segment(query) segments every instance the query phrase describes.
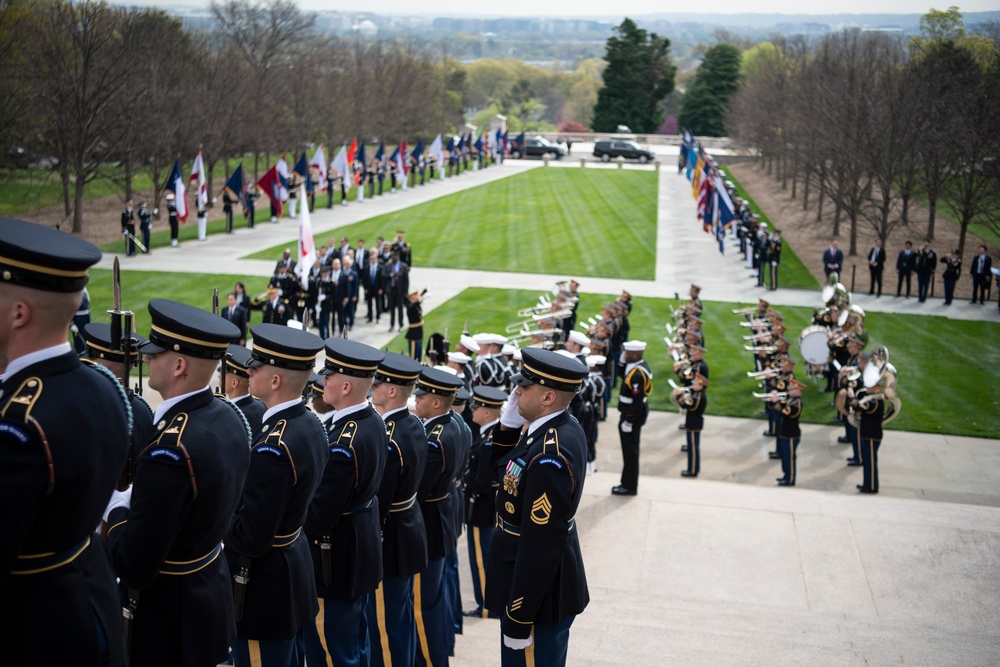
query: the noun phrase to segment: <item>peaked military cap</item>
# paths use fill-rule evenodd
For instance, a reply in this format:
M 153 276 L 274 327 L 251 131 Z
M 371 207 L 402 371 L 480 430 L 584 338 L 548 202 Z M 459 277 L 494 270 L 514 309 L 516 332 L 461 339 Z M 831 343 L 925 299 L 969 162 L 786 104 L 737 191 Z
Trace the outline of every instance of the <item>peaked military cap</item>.
M 430 393 L 442 396 L 455 396 L 459 388 L 463 386 L 462 382 L 459 378 L 452 374 L 442 370 L 434 368 L 424 368 L 420 374 L 415 388 L 413 393 L 416 395 Z
M 95 245 L 73 235 L 26 221 L 9 218 L 0 218 L 0 282 L 51 292 L 76 292 L 82 290 L 88 282 L 87 270 L 101 259 L 101 252 Z
M 472 397 L 472 393 L 463 385 L 458 390 L 454 399 L 454 403 L 459 404 L 464 404 L 469 401 Z
M 149 340 L 138 349 L 144 354 L 156 354 L 169 350 L 186 355 L 200 358 L 221 359 L 226 351 L 230 343 L 238 339 L 240 332 L 236 325 L 214 314 L 186 304 L 164 299 L 153 299 L 147 304 L 152 321 Z
M 103 323 L 89 323 L 84 327 L 88 357 L 93 360 L 100 359 L 120 363 L 124 361 L 124 354 L 119 350 L 111 348 L 111 328 L 109 324 Z M 139 355 L 138 347 L 145 343 L 146 339 L 133 331 L 131 335 L 131 343 L 129 347 L 129 356 L 133 363 L 137 362 Z
M 251 359 L 251 351 L 244 346 L 236 344 L 230 344 L 227 349 L 224 360 L 226 367 L 226 372 L 244 378 L 249 378 L 248 365 Z
M 253 326 L 250 330 L 253 337 L 253 346 L 251 358 L 245 366 L 252 368 L 268 365 L 291 370 L 312 370 L 315 365 L 316 356 L 324 347 L 323 340 L 309 332 L 281 325 L 265 323 Z
M 507 393 L 497 387 L 484 386 L 476 386 L 473 391 L 473 406 L 480 406 L 499 410 L 508 397 Z
M 385 382 L 405 386 L 411 386 L 415 384 L 423 367 L 420 363 L 411 357 L 397 353 L 386 352 L 383 360 L 379 363 L 375 376 L 375 382 L 380 383 Z
M 374 376 L 379 364 L 386 357 L 384 353 L 368 345 L 355 341 L 341 338 L 329 337 L 325 343 L 326 358 L 325 367 L 318 373 L 323 376 L 338 373 L 346 375 L 365 378 Z
M 305 391 L 306 394 L 322 395 L 324 390 L 324 380 L 322 376 L 315 372 L 310 375 L 309 381 L 306 386 Z
M 563 356 L 553 351 L 527 347 L 522 349 L 522 365 L 520 371 L 512 377 L 512 382 L 518 386 L 525 387 L 534 384 L 539 384 L 552 389 L 575 392 L 580 388 L 582 381 L 589 373 L 588 368 L 577 359 Z

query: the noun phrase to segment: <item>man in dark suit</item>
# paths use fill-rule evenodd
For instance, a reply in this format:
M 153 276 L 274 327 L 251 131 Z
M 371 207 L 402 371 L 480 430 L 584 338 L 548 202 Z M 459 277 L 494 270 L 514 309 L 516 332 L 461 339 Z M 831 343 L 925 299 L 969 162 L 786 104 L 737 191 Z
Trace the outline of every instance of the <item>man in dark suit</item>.
M 295 637 L 303 626 L 312 621 L 319 609 L 310 548 L 301 534 L 309 504 L 320 481 L 329 452 L 319 444 L 326 440 L 324 428 L 308 411 L 301 397 L 323 341 L 313 333 L 271 324 L 259 324 L 252 328 L 254 347 L 248 366 L 250 391 L 261 398 L 267 407 L 262 424 L 254 433 L 255 442 L 250 452 L 250 464 L 240 501 L 225 539 L 225 555 L 234 578 L 234 589 L 237 638 L 233 646 L 236 666 L 267 665 L 290 665 L 296 657 Z
M 912 242 L 908 240 L 905 244 L 904 248 L 899 254 L 897 260 L 896 268 L 898 276 L 897 293 L 897 298 L 901 295 L 904 279 L 906 284 L 906 298 L 910 298 L 911 288 L 911 278 L 916 265 L 916 254 L 912 249 Z
M 342 288 L 342 319 L 339 325 L 339 333 L 352 330 L 359 297 L 359 276 L 353 265 L 353 261 L 349 255 L 342 260 L 342 267 L 340 281 Z
M 405 327 L 404 310 L 406 296 L 409 292 L 409 266 L 401 260 L 399 250 L 393 250 L 390 259 L 385 268 L 385 278 L 388 296 L 388 304 L 390 315 L 390 333 L 396 325 L 397 319 L 400 332 Z
M 239 328 L 239 344 L 244 346 L 246 342 L 247 324 L 247 311 L 241 306 L 237 305 L 236 301 L 236 297 L 234 293 L 227 294 L 227 306 L 221 310 L 220 315 L 223 318 L 231 322 Z
M 0 371 L 0 446 L 4 452 L 0 471 L 0 535 L 0 636 L 6 665 L 121 665 L 125 663 L 120 604 L 104 548 L 94 543 L 93 534 L 126 461 L 129 443 L 128 414 L 121 388 L 113 377 L 92 365 L 82 365 L 65 335 L 81 299 L 88 268 L 100 260 L 100 251 L 89 242 L 50 228 L 18 220 L 0 218 L 0 354 L 5 366 Z
M 374 312 L 374 322 L 378 322 L 381 315 L 381 297 L 383 293 L 384 270 L 379 261 L 377 251 L 373 249 L 367 253 L 368 258 L 365 265 L 360 274 L 361 284 L 364 289 L 367 310 L 366 321 L 370 323 L 373 321 L 373 310 Z
M 990 281 L 992 277 L 992 265 L 991 258 L 987 253 L 986 245 L 981 245 L 977 255 L 973 258 L 970 271 L 973 283 L 973 293 L 971 303 L 976 303 L 978 293 L 978 304 L 985 304 L 985 295 L 990 285 Z
M 173 301 L 154 299 L 149 304 L 152 326 L 148 342 L 140 348 L 148 360 L 149 386 L 164 398 L 154 413 L 155 437 L 138 459 L 132 490 L 114 495 L 107 509 L 108 545 L 130 615 L 131 665 L 204 665 L 226 661 L 236 632 L 230 572 L 225 558 L 220 558 L 222 543 L 239 499 L 249 464 L 250 432 L 238 409 L 214 395 L 208 385 L 229 343 L 239 334 L 236 326 L 208 312 Z
M 497 484 L 496 525 L 486 579 L 486 609 L 499 617 L 502 636 L 501 666 L 517 665 L 533 659 L 536 664 L 557 667 L 566 665 L 570 626 L 590 601 L 575 518 L 581 500 L 586 469 L 587 447 L 583 429 L 567 410 L 588 371 L 580 362 L 547 350 L 522 348 L 522 367 L 512 380 L 516 387 L 500 417 L 500 425 L 494 429 L 489 447 L 494 480 Z M 521 430 L 525 423 L 529 426 L 523 436 Z
M 875 294 L 880 298 L 882 287 L 882 277 L 886 254 L 882 247 L 882 239 L 875 239 L 873 247 L 869 250 L 868 257 L 870 272 L 870 288 L 869 295 Z
M 823 256 L 824 270 L 826 277 L 835 271 L 838 275 L 842 272 L 843 260 L 843 251 L 839 249 L 839 241 L 836 239 L 832 239 L 830 247 L 825 250 Z
M 925 302 L 928 295 L 930 282 L 936 270 L 937 258 L 936 254 L 930 246 L 930 240 L 925 240 L 920 251 L 917 255 L 916 260 L 915 270 L 917 274 L 918 286 L 918 302 Z
M 389 352 L 379 365 L 372 389 L 372 402 L 385 422 L 390 448 L 378 493 L 380 523 L 382 527 L 383 578 L 374 596 L 370 596 L 365 613 L 371 638 L 371 665 L 414 665 L 417 651 L 417 629 L 414 610 L 413 591 L 414 576 L 424 571 L 428 562 L 427 538 L 423 515 L 417 500 L 418 489 L 424 473 L 429 449 L 426 435 L 421 421 L 407 410 L 407 403 L 422 368 L 418 362 L 401 354 Z M 383 645 L 388 647 L 388 655 L 383 654 Z
M 313 559 L 320 611 L 315 623 L 305 624 L 302 633 L 308 665 L 360 665 L 368 663 L 369 641 L 364 622 L 364 611 L 367 597 L 376 590 L 382 577 L 382 545 L 377 494 L 390 448 L 385 423 L 367 400 L 375 372 L 385 353 L 356 341 L 330 337 L 326 342 L 326 357 L 324 370 L 324 401 L 337 410 L 329 429 L 328 457 L 320 485 L 309 507 L 305 528 Z

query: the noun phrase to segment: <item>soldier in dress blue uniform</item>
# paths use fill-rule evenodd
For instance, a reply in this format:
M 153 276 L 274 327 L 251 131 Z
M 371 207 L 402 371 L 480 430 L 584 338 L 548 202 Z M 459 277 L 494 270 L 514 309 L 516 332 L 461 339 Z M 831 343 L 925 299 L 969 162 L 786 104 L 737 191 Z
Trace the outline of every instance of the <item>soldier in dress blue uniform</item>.
M 262 425 L 254 433 L 249 468 L 240 501 L 225 539 L 225 554 L 233 575 L 237 637 L 234 647 L 235 665 L 244 667 L 257 666 L 291 667 L 305 657 L 297 655 L 295 637 L 304 625 L 311 624 L 318 610 L 316 587 L 309 547 L 301 534 L 308 507 L 320 480 L 328 455 L 325 430 L 318 419 L 306 409 L 302 396 L 318 353 L 324 346 L 322 339 L 309 332 L 271 324 L 262 324 L 252 327 L 253 353 L 247 364 L 250 388 L 267 406 Z
M 127 386 L 122 386 L 128 397 L 132 412 L 132 426 L 127 463 L 119 485 L 119 490 L 123 490 L 132 480 L 138 455 L 152 438 L 154 431 L 152 409 L 147 401 Z M 124 372 L 124 356 L 121 351 L 112 349 L 111 328 L 107 323 L 91 323 L 85 327 L 88 360 L 106 368 L 120 381 Z M 139 346 L 145 343 L 146 339 L 136 333 L 132 333 L 129 348 L 129 368 L 135 368 L 140 362 Z
M 66 340 L 66 331 L 80 303 L 88 268 L 100 260 L 100 251 L 90 243 L 63 232 L 19 220 L 0 218 L 0 441 L 0 535 L 0 641 L 5 665 L 124 665 L 125 659 L 121 631 L 121 610 L 105 550 L 93 543 L 93 532 L 127 460 L 129 408 L 119 382 L 102 368 L 82 364 Z
M 700 435 L 704 425 L 704 413 L 707 406 L 707 400 L 705 396 L 705 390 L 709 384 L 709 380 L 699 373 L 695 373 L 692 383 L 686 392 L 681 397 L 678 404 L 685 409 L 685 426 L 687 450 L 687 469 L 680 472 L 683 477 L 697 477 L 700 471 Z
M 806 384 L 792 377 L 788 382 L 788 398 L 780 402 L 778 408 L 781 415 L 777 447 L 782 463 L 783 476 L 776 481 L 779 486 L 794 486 L 797 478 L 797 449 L 801 436 L 799 422 L 802 412 L 801 392 L 805 388 Z
M 369 637 L 363 616 L 368 596 L 375 591 L 382 576 L 382 559 L 377 492 L 382 479 L 389 447 L 385 424 L 366 398 L 375 373 L 385 354 L 360 342 L 330 337 L 325 345 L 324 401 L 337 410 L 329 429 L 329 454 L 321 483 L 309 508 L 305 529 L 312 554 L 319 601 L 319 613 L 314 624 L 307 624 L 303 629 L 306 657 L 310 665 L 331 664 L 348 667 L 369 664 Z
M 126 602 L 126 643 L 130 645 L 131 665 L 215 665 L 227 658 L 236 631 L 229 568 L 221 556 L 222 542 L 239 499 L 249 464 L 250 433 L 244 417 L 235 406 L 213 393 L 208 384 L 229 343 L 239 335 L 237 326 L 211 313 L 174 301 L 153 299 L 148 307 L 152 322 L 149 340 L 140 350 L 147 358 L 150 387 L 164 398 L 154 413 L 155 436 L 138 458 L 132 489 L 114 494 L 106 512 L 108 545 Z
M 449 637 L 449 655 L 454 655 L 455 639 L 457 634 L 463 634 L 463 605 L 461 595 L 461 582 L 459 572 L 457 540 L 461 537 L 464 527 L 465 506 L 464 483 L 468 473 L 470 453 L 473 442 L 472 431 L 465 416 L 468 404 L 472 397 L 472 393 L 463 386 L 457 391 L 451 407 L 451 418 L 458 426 L 461 432 L 459 473 L 453 483 L 454 487 L 450 496 L 451 513 L 456 539 L 456 548 L 445 558 L 444 579 L 445 593 L 447 597 L 451 622 Z
M 538 664 L 559 667 L 566 665 L 570 628 L 576 616 L 588 605 L 589 597 L 575 517 L 582 495 L 586 464 L 586 438 L 581 427 L 566 410 L 588 371 L 582 364 L 551 351 L 523 347 L 521 371 L 512 378 L 515 388 L 488 443 L 494 480 L 499 483 L 496 500 L 496 526 L 487 573 L 486 608 L 501 618 L 501 664 L 507 667 Z
M 462 382 L 456 376 L 439 369 L 427 368 L 421 372 L 415 390 L 415 415 L 423 421 L 427 436 L 427 459 L 418 491 L 418 497 L 426 528 L 428 548 L 428 567 L 414 577 L 414 596 L 418 635 L 417 665 L 447 666 L 449 654 L 449 636 L 453 621 L 443 581 L 446 557 L 456 549 L 457 537 L 450 498 L 465 458 L 462 448 L 464 435 L 459 424 L 451 416 L 451 407 Z
M 263 416 L 267 408 L 260 399 L 251 395 L 249 387 L 249 376 L 247 365 L 251 358 L 251 352 L 245 347 L 235 344 L 229 344 L 223 363 L 227 366 L 223 381 L 222 366 L 218 370 L 219 375 L 218 380 L 221 393 L 237 407 L 246 419 L 252 434 L 256 435 L 263 423 Z
M 620 484 L 612 489 L 613 495 L 636 495 L 638 483 L 641 430 L 647 419 L 649 410 L 647 399 L 652 390 L 652 371 L 642 357 L 647 343 L 640 341 L 629 341 L 622 344 L 624 357 L 620 372 L 622 381 L 619 391 L 619 401 L 618 408 L 621 414 L 619 429 L 623 460 L 623 469 Z
M 465 477 L 465 521 L 468 526 L 467 537 L 470 565 L 476 609 L 464 612 L 467 617 L 484 617 L 490 616 L 485 607 L 486 574 L 489 561 L 496 515 L 495 500 L 498 483 L 493 479 L 489 449 L 485 446 L 499 421 L 501 409 L 508 396 L 506 392 L 494 387 L 479 386 L 473 390 L 472 415 L 477 428 L 469 458 L 468 470 Z
M 145 249 L 143 251 L 144 254 L 149 254 L 150 250 L 150 239 L 152 223 L 151 215 L 147 209 L 145 201 L 139 201 L 137 214 L 140 222 L 139 225 L 140 232 Z
M 423 367 L 416 361 L 404 355 L 388 352 L 380 363 L 374 379 L 371 400 L 385 422 L 389 441 L 389 452 L 378 493 L 380 523 L 382 528 L 383 578 L 374 594 L 370 596 L 366 610 L 366 619 L 371 640 L 371 663 L 372 667 L 413 666 L 417 651 L 417 631 L 414 610 L 413 586 L 414 576 L 427 567 L 427 539 L 423 516 L 417 502 L 417 492 L 424 472 L 428 451 L 426 434 L 420 420 L 407 410 L 407 402 Z

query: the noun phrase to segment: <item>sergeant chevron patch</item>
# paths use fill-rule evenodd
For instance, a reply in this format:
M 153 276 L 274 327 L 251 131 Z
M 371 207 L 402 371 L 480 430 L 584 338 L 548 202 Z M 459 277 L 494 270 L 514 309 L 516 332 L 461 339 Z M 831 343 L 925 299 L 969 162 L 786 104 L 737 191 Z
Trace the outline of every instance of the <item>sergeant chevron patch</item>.
M 552 507 L 546 493 L 544 493 L 533 502 L 530 516 L 532 521 L 538 525 L 546 525 L 550 519 Z

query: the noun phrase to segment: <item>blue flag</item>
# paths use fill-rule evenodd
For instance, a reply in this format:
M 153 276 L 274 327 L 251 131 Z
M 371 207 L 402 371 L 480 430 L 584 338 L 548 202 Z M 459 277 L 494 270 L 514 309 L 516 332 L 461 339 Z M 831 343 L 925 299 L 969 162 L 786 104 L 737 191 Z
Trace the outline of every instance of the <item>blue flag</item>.
M 247 205 L 246 192 L 247 194 L 247 183 L 242 161 L 237 168 L 231 175 L 227 181 L 224 190 L 229 194 L 231 199 L 238 200 L 246 209 Z
M 305 151 L 303 151 L 296 163 L 292 171 L 304 180 L 310 174 L 309 166 Z
M 450 136 L 447 144 L 446 149 L 447 151 L 452 152 L 455 150 L 455 145 L 454 136 Z
M 418 143 L 414 149 L 411 154 L 413 158 L 418 159 L 422 156 L 424 149 L 424 144 L 422 138 Z
M 383 160 L 385 147 L 384 142 L 381 142 L 375 154 L 374 159 L 379 161 Z
M 361 141 L 359 145 L 357 154 L 356 161 L 360 163 L 363 167 L 367 165 L 366 155 L 365 148 L 365 142 Z

